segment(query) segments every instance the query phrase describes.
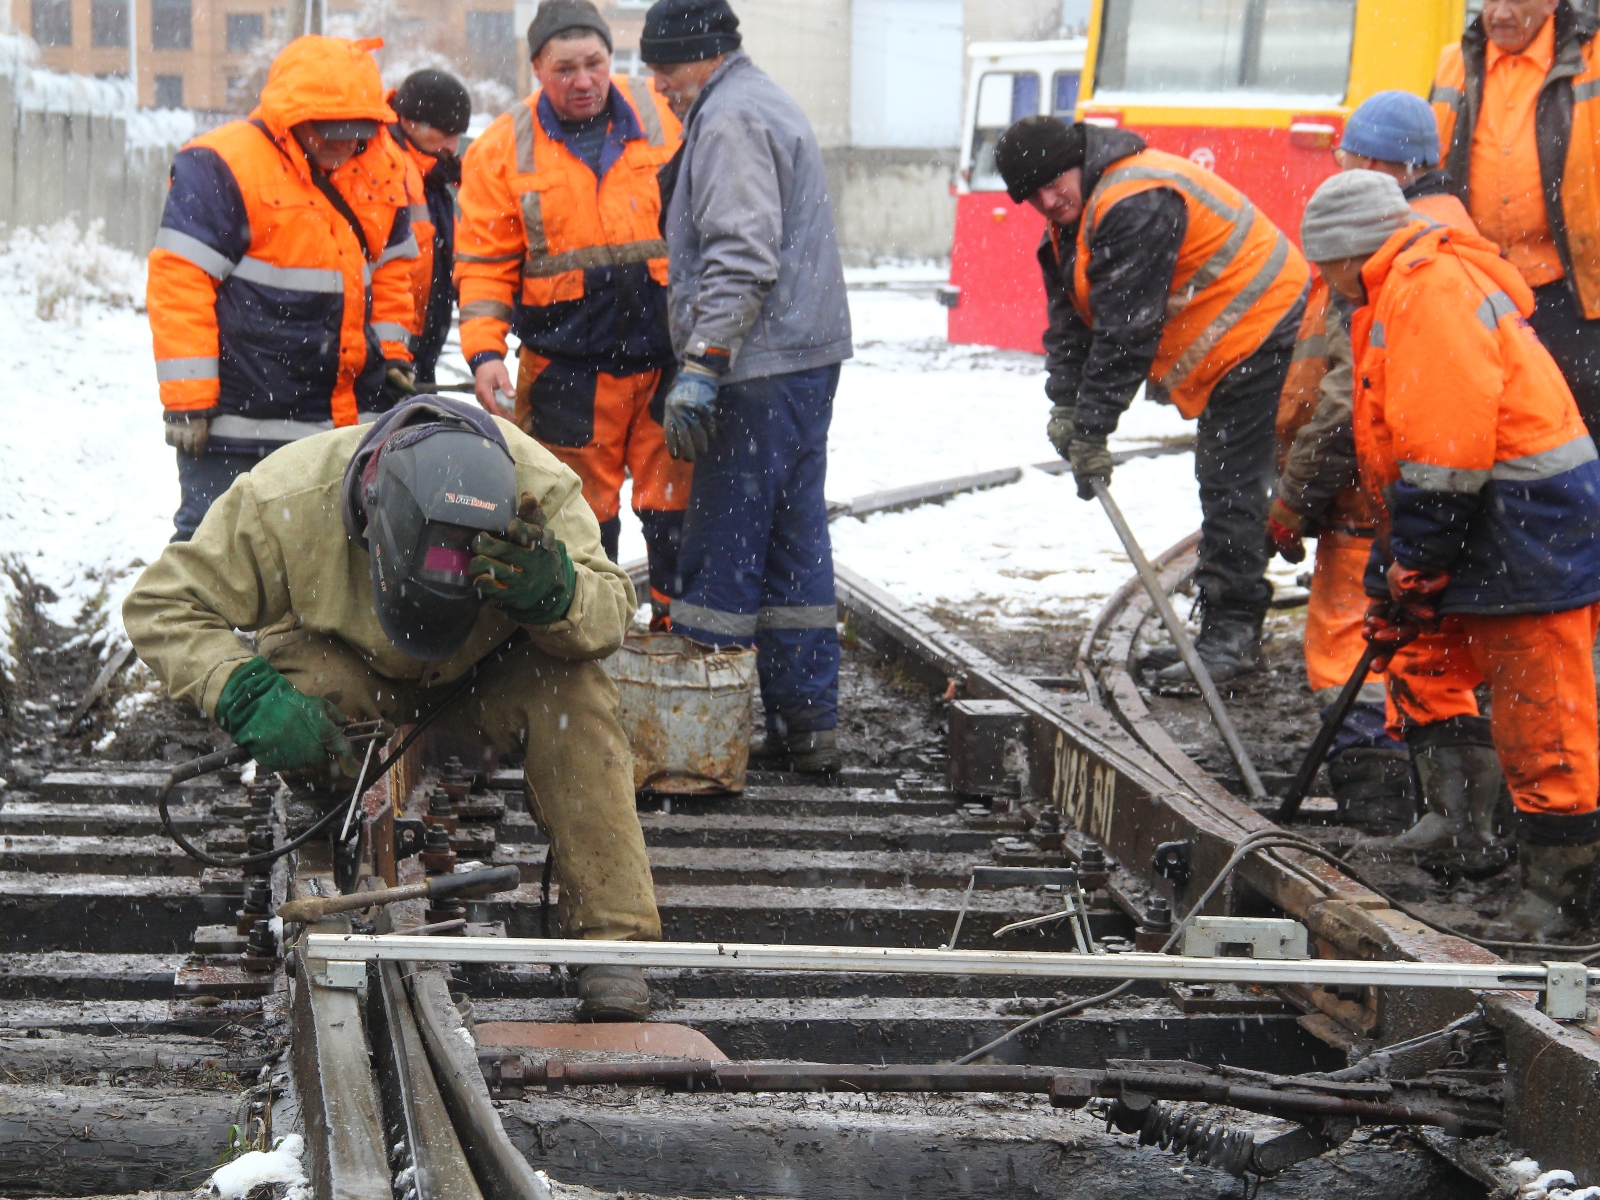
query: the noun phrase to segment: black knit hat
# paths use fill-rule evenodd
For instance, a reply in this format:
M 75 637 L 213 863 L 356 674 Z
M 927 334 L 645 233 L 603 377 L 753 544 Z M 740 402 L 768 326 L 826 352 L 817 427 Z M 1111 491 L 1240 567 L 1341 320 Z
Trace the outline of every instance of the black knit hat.
M 600 36 L 609 51 L 613 49 L 613 39 L 610 28 L 590 0 L 542 0 L 527 33 L 530 57 L 537 57 L 547 42 L 559 34 L 573 30 L 582 30 L 592 32 Z
M 472 111 L 471 97 L 464 85 L 452 75 L 434 68 L 414 72 L 404 80 L 396 91 L 391 106 L 400 117 L 426 124 L 443 133 L 454 136 L 465 133 L 469 125 Z
M 658 0 L 647 12 L 640 42 L 640 58 L 644 63 L 665 65 L 702 61 L 739 49 L 742 43 L 738 19 L 726 0 Z
M 1020 203 L 1067 171 L 1083 165 L 1085 160 L 1085 133 L 1082 124 L 1068 124 L 1052 116 L 1030 116 L 1017 121 L 1000 136 L 995 149 L 995 164 L 1013 201 Z

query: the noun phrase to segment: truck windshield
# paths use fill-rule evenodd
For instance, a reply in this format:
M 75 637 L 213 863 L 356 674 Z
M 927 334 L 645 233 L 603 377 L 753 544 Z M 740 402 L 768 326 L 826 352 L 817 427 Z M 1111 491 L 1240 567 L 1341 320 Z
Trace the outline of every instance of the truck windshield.
M 1347 85 L 1357 0 L 1106 0 L 1095 94 L 1102 99 L 1106 92 L 1183 94 L 1248 93 L 1343 100 Z

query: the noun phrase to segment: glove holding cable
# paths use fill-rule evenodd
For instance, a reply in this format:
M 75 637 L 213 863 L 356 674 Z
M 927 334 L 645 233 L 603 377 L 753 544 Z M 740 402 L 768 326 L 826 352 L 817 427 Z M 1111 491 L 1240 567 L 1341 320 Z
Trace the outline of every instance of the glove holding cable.
M 694 462 L 698 456 L 707 454 L 719 431 L 716 407 L 721 380 L 732 361 L 727 351 L 708 349 L 702 355 L 686 357 L 680 368 L 677 378 L 664 402 L 663 422 L 667 449 L 670 456 L 681 461 Z
M 185 454 L 197 456 L 203 453 L 209 440 L 211 421 L 219 413 L 217 406 L 208 409 L 188 411 L 167 410 L 164 414 L 165 443 Z
M 384 380 L 382 386 L 383 397 L 392 405 L 410 398 L 416 394 L 416 374 L 414 365 L 410 362 L 396 359 L 386 360 Z
M 1306 553 L 1302 538 L 1306 523 L 1306 519 L 1283 504 L 1281 500 L 1275 498 L 1270 506 L 1267 524 L 1267 536 L 1271 552 L 1278 554 L 1288 563 L 1298 564 L 1304 561 Z
M 1094 498 L 1093 483 L 1110 484 L 1114 463 L 1104 439 L 1097 441 L 1075 436 L 1070 442 L 1065 456 L 1070 464 L 1077 484 L 1077 494 L 1081 500 L 1090 500 Z
M 1375 671 L 1386 671 L 1394 653 L 1424 633 L 1435 631 L 1438 625 L 1437 603 L 1450 582 L 1446 572 L 1429 573 L 1406 568 L 1397 562 L 1391 564 L 1386 573 L 1390 594 L 1389 599 L 1372 599 L 1362 626 L 1367 640 L 1380 647 L 1380 652 L 1371 665 Z
M 562 619 L 570 608 L 576 593 L 576 571 L 564 545 L 549 529 L 541 506 L 531 493 L 521 495 L 517 514 L 503 538 L 482 531 L 472 539 L 471 548 L 475 556 L 467 567 L 479 595 L 485 602 L 496 605 L 519 625 L 546 626 Z
M 1060 457 L 1064 459 L 1068 458 L 1070 445 L 1076 436 L 1076 428 L 1074 420 L 1074 408 L 1058 404 L 1051 407 L 1047 428 L 1047 436 L 1052 446 Z
M 216 722 L 235 742 L 249 751 L 260 769 L 272 773 L 305 770 L 326 766 L 330 755 L 338 759 L 346 774 L 355 777 L 360 765 L 342 731 L 346 719 L 327 698 L 306 695 L 298 690 L 263 657 L 256 656 L 235 671 L 223 687 L 216 709 Z

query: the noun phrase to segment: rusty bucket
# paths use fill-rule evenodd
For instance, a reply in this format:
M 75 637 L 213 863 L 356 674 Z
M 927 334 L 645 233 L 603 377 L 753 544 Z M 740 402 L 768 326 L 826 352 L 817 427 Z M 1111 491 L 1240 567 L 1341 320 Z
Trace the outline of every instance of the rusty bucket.
M 751 705 L 756 676 L 756 652 L 745 648 L 713 649 L 670 634 L 629 635 L 621 650 L 603 663 L 620 690 L 620 718 L 633 748 L 635 789 L 682 794 L 743 791 L 751 737 Z

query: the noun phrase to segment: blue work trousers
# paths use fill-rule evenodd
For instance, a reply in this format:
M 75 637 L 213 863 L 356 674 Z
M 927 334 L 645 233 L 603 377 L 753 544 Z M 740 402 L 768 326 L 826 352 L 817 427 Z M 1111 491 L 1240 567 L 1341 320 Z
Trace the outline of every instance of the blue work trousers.
M 216 451 L 209 449 L 199 455 L 191 455 L 180 451 L 176 454 L 182 501 L 174 519 L 175 531 L 172 542 L 186 542 L 190 540 L 211 506 L 228 488 L 237 477 L 253 469 L 270 451 L 265 450 L 240 453 Z
M 679 590 L 671 608 L 673 631 L 703 644 L 755 646 L 768 732 L 780 736 L 835 729 L 840 658 L 831 547 L 824 494 L 827 438 L 840 369 L 836 365 L 731 384 L 718 397 L 719 432 L 708 454 L 697 459 L 679 555 Z

